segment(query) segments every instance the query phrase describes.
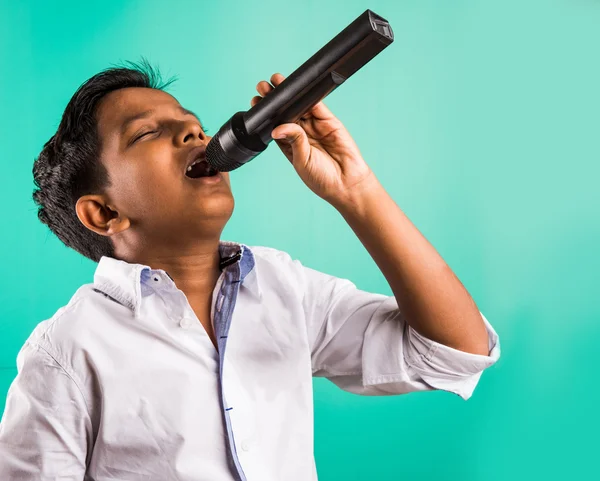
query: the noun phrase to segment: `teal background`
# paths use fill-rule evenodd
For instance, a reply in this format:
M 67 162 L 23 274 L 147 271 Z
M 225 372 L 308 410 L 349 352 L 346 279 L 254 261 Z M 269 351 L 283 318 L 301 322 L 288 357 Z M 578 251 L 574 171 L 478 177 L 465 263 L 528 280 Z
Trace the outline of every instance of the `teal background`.
M 362 397 L 343 392 L 326 380 L 315 379 L 315 452 L 320 480 L 557 480 L 595 477 L 598 442 L 600 393 L 597 345 L 600 334 L 598 295 L 600 263 L 599 181 L 600 137 L 600 2 L 596 0 L 312 1 L 109 1 L 11 2 L 0 0 L 0 145 L 2 225 L 2 275 L 0 279 L 0 412 L 7 389 L 16 374 L 16 354 L 34 327 L 66 303 L 80 285 L 92 281 L 95 264 L 64 246 L 38 221 L 31 197 L 33 159 L 57 128 L 63 109 L 81 82 L 114 63 L 146 57 L 166 76 L 180 77 L 168 90 L 185 106 L 197 112 L 212 136 L 234 111 L 249 109 L 256 83 L 276 72 L 288 75 L 366 9 L 371 9 L 391 22 L 396 41 L 324 101 L 352 133 L 362 153 L 392 197 L 451 266 L 502 338 L 502 358 L 485 373 L 469 402 L 442 391 L 387 397 Z M 275 145 L 258 159 L 231 174 L 237 208 L 222 238 L 283 249 L 309 266 L 353 281 L 364 290 L 392 294 L 383 276 L 338 212 L 307 189 Z

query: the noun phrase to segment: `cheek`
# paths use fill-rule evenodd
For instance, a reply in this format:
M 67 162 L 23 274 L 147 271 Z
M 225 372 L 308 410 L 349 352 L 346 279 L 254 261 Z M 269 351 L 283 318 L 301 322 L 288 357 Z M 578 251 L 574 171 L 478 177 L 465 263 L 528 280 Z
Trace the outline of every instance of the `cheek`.
M 118 196 L 127 207 L 131 215 L 146 215 L 148 211 L 155 212 L 162 210 L 168 210 L 170 206 L 178 200 L 181 190 L 181 180 L 178 174 L 166 166 L 149 163 L 145 166 L 141 165 L 133 165 L 121 170 L 119 177 L 113 185 L 118 188 Z
M 170 191 L 174 190 L 176 186 L 175 183 L 179 180 L 179 176 L 175 179 L 174 173 L 165 168 L 154 168 L 150 169 L 140 169 L 134 179 L 137 179 L 137 183 L 139 184 L 139 190 L 149 193 L 159 194 L 162 191 L 166 190 Z

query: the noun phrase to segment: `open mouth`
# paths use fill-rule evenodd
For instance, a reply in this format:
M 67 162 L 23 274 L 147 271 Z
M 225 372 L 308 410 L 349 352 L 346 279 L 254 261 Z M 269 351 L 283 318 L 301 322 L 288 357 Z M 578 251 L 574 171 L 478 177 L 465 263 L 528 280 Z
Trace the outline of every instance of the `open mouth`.
M 196 159 L 191 165 L 187 167 L 185 174 L 187 177 L 191 178 L 212 177 L 218 175 L 219 171 L 215 169 L 204 159 Z

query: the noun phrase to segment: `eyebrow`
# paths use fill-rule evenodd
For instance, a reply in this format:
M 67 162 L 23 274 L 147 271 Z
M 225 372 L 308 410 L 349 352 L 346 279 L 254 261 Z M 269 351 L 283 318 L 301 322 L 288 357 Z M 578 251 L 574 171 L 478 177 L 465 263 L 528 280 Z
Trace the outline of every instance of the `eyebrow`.
M 151 109 L 146 111 L 141 112 L 128 117 L 122 123 L 120 131 L 121 135 L 124 135 L 127 129 L 131 123 L 142 118 L 146 118 L 152 115 L 156 111 Z M 203 131 L 205 131 L 203 124 L 197 115 L 193 112 L 179 105 L 178 110 L 182 113 L 188 115 L 193 115 L 197 119 L 200 124 Z

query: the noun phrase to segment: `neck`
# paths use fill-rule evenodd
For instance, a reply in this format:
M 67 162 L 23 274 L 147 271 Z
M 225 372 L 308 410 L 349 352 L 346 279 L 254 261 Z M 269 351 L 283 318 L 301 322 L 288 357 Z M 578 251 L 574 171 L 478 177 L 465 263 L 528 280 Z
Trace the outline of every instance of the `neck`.
M 204 240 L 198 242 L 186 249 L 177 248 L 175 254 L 172 250 L 164 252 L 140 252 L 133 256 L 119 257 L 127 262 L 143 264 L 155 269 L 161 269 L 167 272 L 179 289 L 183 291 L 192 305 L 202 304 L 209 302 L 213 291 L 221 272 L 219 268 L 220 257 L 219 250 L 219 239 L 210 241 Z

